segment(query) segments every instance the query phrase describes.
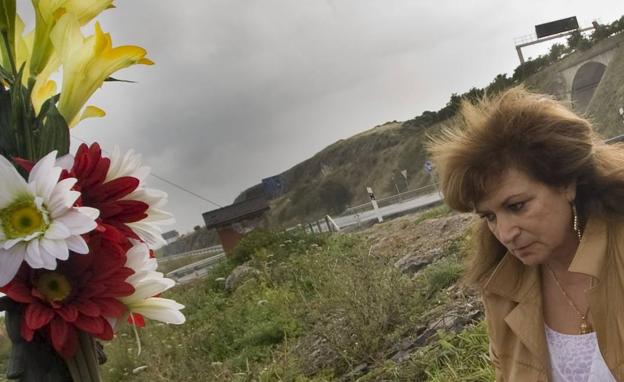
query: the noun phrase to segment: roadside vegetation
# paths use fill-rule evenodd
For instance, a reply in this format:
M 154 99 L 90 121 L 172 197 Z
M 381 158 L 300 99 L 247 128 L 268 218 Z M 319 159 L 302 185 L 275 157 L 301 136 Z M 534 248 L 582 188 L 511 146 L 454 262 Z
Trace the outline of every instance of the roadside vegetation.
M 166 295 L 186 305 L 187 324 L 178 327 L 155 324 L 139 331 L 143 352 L 137 356 L 137 342 L 131 330 L 125 330 L 104 347 L 110 360 L 102 368 L 106 381 L 331 381 L 340 380 L 376 381 L 380 380 L 415 381 L 490 381 L 492 376 L 487 357 L 487 336 L 478 316 L 463 328 L 437 329 L 430 324 L 458 303 L 458 296 L 464 296 L 455 284 L 461 275 L 465 235 L 461 235 L 445 244 L 439 256 L 415 276 L 407 276 L 392 264 L 396 261 L 382 250 L 371 251 L 372 247 L 362 235 L 310 235 L 299 233 L 274 233 L 266 231 L 250 234 L 239 246 L 231 259 L 218 265 L 206 279 L 171 291 Z M 234 289 L 225 290 L 225 279 L 237 265 L 243 263 L 257 271 L 240 281 Z M 430 339 L 412 349 L 400 360 L 391 359 L 408 339 L 421 338 L 428 329 L 431 333 Z M 431 219 L 444 219 L 448 211 L 438 208 L 413 218 L 411 228 L 428 224 Z

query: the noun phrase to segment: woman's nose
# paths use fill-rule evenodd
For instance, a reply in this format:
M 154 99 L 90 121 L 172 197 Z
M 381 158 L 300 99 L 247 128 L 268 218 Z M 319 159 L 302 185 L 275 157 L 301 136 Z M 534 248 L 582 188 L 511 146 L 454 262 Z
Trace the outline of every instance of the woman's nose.
M 497 218 L 497 228 L 499 239 L 503 245 L 508 247 L 512 245 L 514 241 L 520 232 L 520 228 L 513 219 L 503 217 Z

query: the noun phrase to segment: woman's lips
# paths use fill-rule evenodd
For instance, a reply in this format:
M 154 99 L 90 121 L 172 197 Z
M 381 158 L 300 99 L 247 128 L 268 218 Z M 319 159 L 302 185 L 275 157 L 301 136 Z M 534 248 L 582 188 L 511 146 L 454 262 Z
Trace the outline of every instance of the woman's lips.
M 519 254 L 529 248 L 534 243 L 530 243 L 524 246 L 515 248 L 513 251 L 514 253 Z

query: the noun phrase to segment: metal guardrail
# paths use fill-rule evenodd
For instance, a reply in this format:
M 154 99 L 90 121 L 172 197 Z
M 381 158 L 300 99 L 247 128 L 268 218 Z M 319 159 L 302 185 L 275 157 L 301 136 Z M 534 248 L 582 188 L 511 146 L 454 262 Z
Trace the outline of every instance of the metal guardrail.
M 325 218 L 321 219 L 311 222 L 290 227 L 283 231 L 288 232 L 295 230 L 299 230 L 307 233 L 318 233 L 335 232 L 340 230 L 340 229 L 328 214 Z
M 199 261 L 179 268 L 169 272 L 168 272 L 165 277 L 177 279 L 194 272 L 204 268 L 209 267 L 221 261 L 227 256 L 223 252 L 219 254 L 206 259 L 203 259 Z
M 212 253 L 216 253 L 223 252 L 223 248 L 220 244 L 215 246 L 212 246 L 207 248 L 203 248 L 173 255 L 164 256 L 160 258 L 158 258 L 158 262 L 162 264 L 170 261 L 179 259 L 190 256 L 201 255 L 207 255 Z
M 422 187 L 386 197 L 377 199 L 377 203 L 380 208 L 389 205 L 413 199 L 430 193 L 436 191 L 437 184 L 430 184 Z M 369 202 L 356 206 L 350 207 L 338 216 L 345 216 L 362 213 L 373 209 L 371 202 Z

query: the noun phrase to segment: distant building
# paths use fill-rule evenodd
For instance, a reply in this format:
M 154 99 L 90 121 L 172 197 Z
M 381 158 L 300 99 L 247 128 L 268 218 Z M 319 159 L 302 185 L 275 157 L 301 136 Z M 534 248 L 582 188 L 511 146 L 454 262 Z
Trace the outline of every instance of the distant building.
M 222 247 L 226 253 L 230 253 L 241 239 L 248 233 L 259 227 L 264 227 L 265 224 L 264 213 L 270 209 L 266 198 L 263 196 L 235 203 L 231 205 L 207 212 L 202 214 L 207 229 L 216 228 Z
M 179 234 L 176 230 L 172 230 L 162 234 L 163 239 L 169 244 L 175 241 L 179 238 L 180 235 Z

